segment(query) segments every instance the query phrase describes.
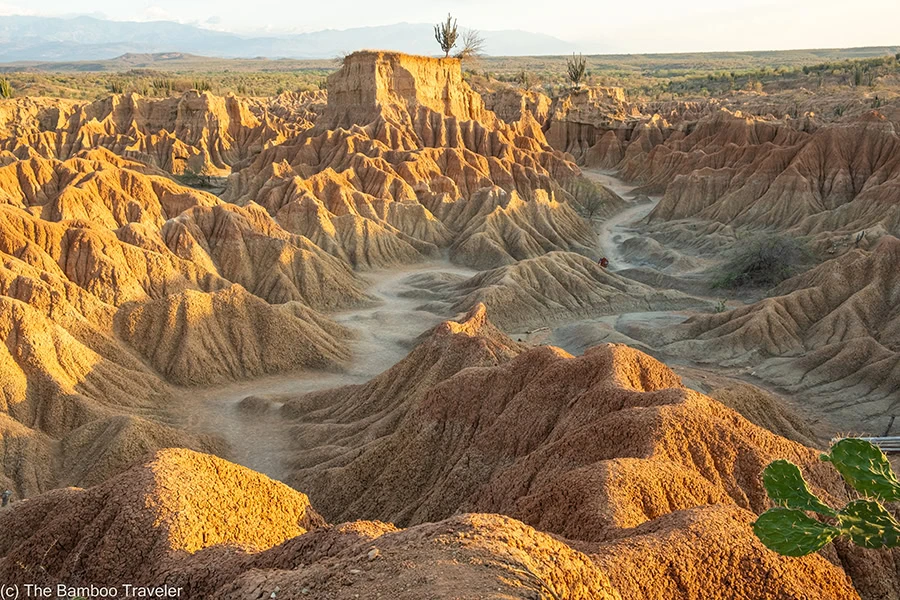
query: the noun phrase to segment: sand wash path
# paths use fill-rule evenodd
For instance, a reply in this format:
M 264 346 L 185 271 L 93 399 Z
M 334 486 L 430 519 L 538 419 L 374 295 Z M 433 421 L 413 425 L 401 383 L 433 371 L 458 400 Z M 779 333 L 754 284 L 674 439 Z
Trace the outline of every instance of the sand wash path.
M 419 335 L 448 317 L 419 309 L 423 302 L 421 297 L 405 297 L 404 292 L 412 289 L 403 282 L 410 274 L 447 273 L 469 276 L 477 273 L 444 260 L 370 272 L 362 275 L 372 283 L 367 292 L 379 300 L 379 305 L 331 314 L 331 318 L 355 332 L 355 340 L 350 342 L 355 354 L 347 369 L 338 372 L 306 371 L 271 376 L 200 389 L 184 389 L 177 413 L 170 417 L 176 425 L 195 433 L 217 435 L 229 444 L 228 459 L 277 479 L 283 478 L 291 433 L 276 409 L 281 404 L 277 398 L 367 381 L 395 364 L 405 357 Z M 683 321 L 688 315 L 682 311 L 664 312 L 655 311 L 612 315 L 563 323 L 536 336 L 513 332 L 513 336 L 526 337 L 530 343 L 551 343 L 579 355 L 586 347 L 607 341 L 636 343 L 616 331 L 625 323 L 664 325 Z M 638 266 L 624 259 L 621 244 L 638 234 L 633 225 L 647 215 L 655 204 L 645 202 L 629 207 L 597 225 L 600 249 L 611 261 L 611 270 L 618 270 Z M 634 189 L 606 172 L 585 170 L 586 175 L 624 196 Z M 241 410 L 240 402 L 250 396 L 272 399 L 273 409 L 262 413 L 251 413 Z
M 687 319 L 690 313 L 686 311 L 641 311 L 574 320 L 535 331 L 512 332 L 513 336 L 532 343 L 544 343 L 557 346 L 575 355 L 581 354 L 589 347 L 603 343 L 625 343 L 652 353 L 652 349 L 630 338 L 626 333 L 630 327 L 662 327 L 680 323 Z M 600 222 L 595 222 L 599 252 L 610 260 L 609 270 L 617 271 L 644 266 L 654 268 L 636 261 L 633 255 L 627 258 L 621 246 L 628 240 L 639 235 L 636 225 L 650 213 L 659 201 L 659 197 L 652 197 L 650 202 L 633 203 L 621 211 Z M 629 195 L 635 188 L 614 176 L 610 171 L 583 169 L 584 175 L 592 180 L 605 186 L 630 202 Z
M 654 208 L 660 198 L 652 198 L 650 202 L 642 202 L 633 205 L 603 221 L 596 228 L 599 239 L 599 247 L 602 254 L 610 260 L 610 269 L 615 271 L 640 266 L 626 259 L 621 249 L 621 245 L 628 239 L 637 235 L 633 225 L 647 216 Z M 627 184 L 605 171 L 583 169 L 583 173 L 590 179 L 607 187 L 627 200 L 627 196 L 636 187 Z
M 447 318 L 418 308 L 422 303 L 421 298 L 405 298 L 402 293 L 410 289 L 402 281 L 411 274 L 434 272 L 471 276 L 476 272 L 445 261 L 411 265 L 396 269 L 369 272 L 362 275 L 372 283 L 367 292 L 381 301 L 377 305 L 328 315 L 335 321 L 351 329 L 356 337 L 350 344 L 353 349 L 353 359 L 344 371 L 334 372 L 308 370 L 265 377 L 201 389 L 185 389 L 176 414 L 171 416 L 177 425 L 193 432 L 220 436 L 230 445 L 228 459 L 277 479 L 284 475 L 283 459 L 287 450 L 290 433 L 276 410 L 270 410 L 262 414 L 251 414 L 240 409 L 240 402 L 249 396 L 273 398 L 273 408 L 279 406 L 278 397 L 288 395 L 294 396 L 307 392 L 366 382 L 403 359 L 415 343 L 416 337 Z

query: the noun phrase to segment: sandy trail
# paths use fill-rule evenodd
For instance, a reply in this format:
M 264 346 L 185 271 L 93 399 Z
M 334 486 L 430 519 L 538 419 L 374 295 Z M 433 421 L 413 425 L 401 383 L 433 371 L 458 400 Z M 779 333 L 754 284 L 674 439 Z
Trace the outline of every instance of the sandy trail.
M 651 198 L 651 202 L 637 203 L 607 219 L 595 227 L 598 235 L 599 241 L 598 246 L 602 256 L 606 256 L 610 262 L 610 270 L 615 271 L 640 266 L 628 261 L 621 250 L 621 245 L 628 239 L 638 235 L 633 225 L 648 215 L 658 202 L 660 198 Z M 637 187 L 629 185 L 606 172 L 586 169 L 582 172 L 589 178 L 606 186 L 624 198 Z
M 302 371 L 265 377 L 201 389 L 183 389 L 176 403 L 177 407 L 170 417 L 173 424 L 193 432 L 220 436 L 230 445 L 229 459 L 277 479 L 284 477 L 284 459 L 289 448 L 289 430 L 275 409 L 263 414 L 249 414 L 239 410 L 239 403 L 248 396 L 271 397 L 275 406 L 279 405 L 278 398 L 287 395 L 295 396 L 306 392 L 365 382 L 397 363 L 409 352 L 418 336 L 447 318 L 416 308 L 424 302 L 420 299 L 403 297 L 402 293 L 410 289 L 402 281 L 412 274 L 432 272 L 449 273 L 470 276 L 476 271 L 459 267 L 446 261 L 412 265 L 396 269 L 371 272 L 362 275 L 373 284 L 367 291 L 381 301 L 378 305 L 331 314 L 331 318 L 352 330 L 356 338 L 350 342 L 354 355 L 346 369 L 338 372 Z

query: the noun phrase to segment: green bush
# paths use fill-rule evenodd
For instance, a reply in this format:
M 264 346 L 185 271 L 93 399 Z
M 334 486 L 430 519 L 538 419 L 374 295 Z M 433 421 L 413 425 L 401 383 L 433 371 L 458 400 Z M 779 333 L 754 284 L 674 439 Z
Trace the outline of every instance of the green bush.
M 0 79 L 0 98 L 5 98 L 7 99 L 12 97 L 12 87 L 10 83 L 7 79 Z
M 746 242 L 741 241 L 723 266 L 721 276 L 714 280 L 713 285 L 718 288 L 760 287 L 771 287 L 797 274 L 810 259 L 810 253 L 804 244 L 798 240 L 784 235 L 762 235 Z
M 163 96 L 167 96 L 173 92 L 175 87 L 174 81 L 170 78 L 164 77 L 156 77 L 152 79 L 151 84 L 156 93 Z
M 109 91 L 114 94 L 123 94 L 125 91 L 125 84 L 122 80 L 116 79 L 110 82 L 107 87 Z
M 803 556 L 817 551 L 836 538 L 845 537 L 858 546 L 871 549 L 900 547 L 900 523 L 881 503 L 900 501 L 900 485 L 884 452 L 869 442 L 861 439 L 847 438 L 835 443 L 828 454 L 821 455 L 821 459 L 831 463 L 849 485 L 864 497 L 852 501 L 840 510 L 835 510 L 813 494 L 797 465 L 785 460 L 777 460 L 770 464 L 763 473 L 763 484 L 775 507 L 762 514 L 753 525 L 754 533 L 768 548 L 785 556 Z M 815 519 L 809 512 L 819 516 Z

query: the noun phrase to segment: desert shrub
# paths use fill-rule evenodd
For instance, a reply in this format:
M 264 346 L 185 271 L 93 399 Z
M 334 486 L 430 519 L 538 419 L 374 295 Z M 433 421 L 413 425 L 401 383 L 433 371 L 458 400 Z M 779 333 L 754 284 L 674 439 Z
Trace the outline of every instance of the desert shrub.
M 811 257 L 805 244 L 795 238 L 783 235 L 762 235 L 747 241 L 741 241 L 722 267 L 720 276 L 714 281 L 714 286 L 721 288 L 756 287 L 771 287 L 800 272 Z
M 469 61 L 480 58 L 484 53 L 485 40 L 478 30 L 468 29 L 462 33 L 462 49 L 454 56 L 462 61 Z
M 0 79 L 0 98 L 12 98 L 12 87 L 10 83 L 7 79 Z
M 577 211 L 586 219 L 591 220 L 596 216 L 602 214 L 606 207 L 606 197 L 603 188 L 588 178 L 586 177 L 578 177 L 567 182 L 564 189 L 572 196 Z
M 516 83 L 518 83 L 523 89 L 528 90 L 533 84 L 533 79 L 531 75 L 528 71 L 523 70 L 515 76 Z
M 160 95 L 167 96 L 173 92 L 175 87 L 174 81 L 170 78 L 164 77 L 156 77 L 152 79 L 151 84 L 154 90 Z
M 125 82 L 119 79 L 115 79 L 110 81 L 107 88 L 111 93 L 116 94 L 123 94 L 125 91 Z
M 597 194 L 593 194 L 586 197 L 582 202 L 582 210 L 585 216 L 590 220 L 603 211 L 606 205 L 604 199 Z

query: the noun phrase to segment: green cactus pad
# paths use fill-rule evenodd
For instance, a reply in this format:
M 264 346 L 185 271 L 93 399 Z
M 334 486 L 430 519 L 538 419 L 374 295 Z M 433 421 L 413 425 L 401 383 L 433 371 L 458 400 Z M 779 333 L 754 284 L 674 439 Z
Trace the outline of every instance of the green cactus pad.
M 782 555 L 796 557 L 808 555 L 822 548 L 841 533 L 840 529 L 821 522 L 809 516 L 801 510 L 780 507 L 776 507 L 761 515 L 753 525 L 754 534 L 770 549 Z
M 811 492 L 798 466 L 788 460 L 775 460 L 763 471 L 763 484 L 770 498 L 774 504 L 782 507 L 815 512 L 825 515 L 833 516 L 838 513 Z
M 869 500 L 855 500 L 841 510 L 838 517 L 842 534 L 847 535 L 855 544 L 867 548 L 877 549 L 885 547 L 897 547 L 900 543 L 900 523 L 877 502 Z
M 853 438 L 846 438 L 833 445 L 829 454 L 823 454 L 821 458 L 832 463 L 847 482 L 863 495 L 886 501 L 895 501 L 900 500 L 900 483 L 891 469 L 888 459 L 879 448 L 867 441 Z

